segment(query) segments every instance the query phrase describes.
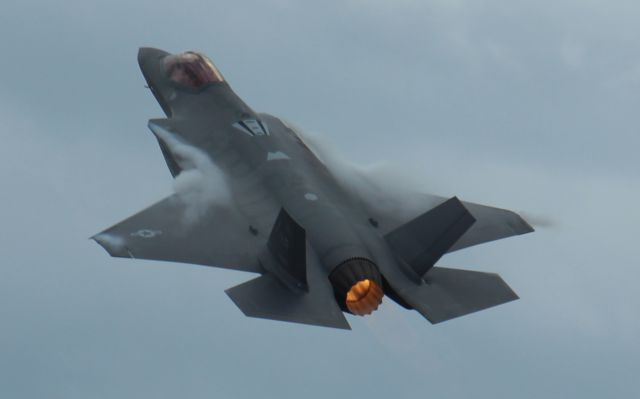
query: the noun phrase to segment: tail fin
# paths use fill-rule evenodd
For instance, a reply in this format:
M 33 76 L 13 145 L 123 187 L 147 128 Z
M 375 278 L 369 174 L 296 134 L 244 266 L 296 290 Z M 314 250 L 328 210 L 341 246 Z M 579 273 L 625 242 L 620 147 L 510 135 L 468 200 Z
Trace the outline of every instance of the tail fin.
M 474 223 L 475 219 L 457 198 L 453 197 L 445 202 L 392 231 L 385 236 L 387 241 L 395 253 L 404 261 L 420 276 L 424 276 L 434 265 Z
M 514 300 L 519 298 L 497 274 L 435 267 L 434 264 L 458 242 L 472 227 L 476 220 L 464 204 L 454 197 L 387 234 L 385 238 L 396 255 L 413 269 L 422 279 L 418 282 L 409 280 L 406 276 L 389 269 L 381 271 L 389 283 L 388 292 L 390 297 L 403 306 L 415 309 L 434 324 Z
M 308 290 L 306 255 L 306 231 L 282 208 L 276 220 L 267 243 L 267 249 L 259 259 L 264 268 L 278 277 L 286 285 L 300 289 Z

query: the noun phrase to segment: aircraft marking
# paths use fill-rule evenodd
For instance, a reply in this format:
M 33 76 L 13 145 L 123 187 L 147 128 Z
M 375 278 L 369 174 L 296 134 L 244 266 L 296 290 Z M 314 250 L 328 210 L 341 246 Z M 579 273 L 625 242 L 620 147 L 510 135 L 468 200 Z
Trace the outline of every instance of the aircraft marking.
M 161 230 L 142 229 L 137 231 L 130 234 L 131 236 L 143 238 L 147 239 L 149 238 L 153 238 L 157 236 L 162 234 Z
M 278 160 L 286 160 L 291 159 L 288 155 L 280 151 L 275 151 L 277 152 L 269 152 L 267 157 L 267 161 Z
M 318 200 L 318 196 L 316 194 L 312 193 L 307 193 L 304 195 L 305 199 L 306 199 L 310 201 L 316 201 Z
M 269 136 L 269 130 L 267 124 L 259 120 L 253 119 L 244 119 L 233 124 L 232 126 L 237 129 L 251 136 Z

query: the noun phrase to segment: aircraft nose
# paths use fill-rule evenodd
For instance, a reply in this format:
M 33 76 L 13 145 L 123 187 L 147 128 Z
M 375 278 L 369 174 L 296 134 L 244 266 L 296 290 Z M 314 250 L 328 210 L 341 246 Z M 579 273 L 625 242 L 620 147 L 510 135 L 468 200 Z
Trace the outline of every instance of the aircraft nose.
M 169 53 L 165 51 L 156 48 L 148 47 L 140 47 L 138 53 L 138 62 L 141 66 L 152 60 L 156 60 L 165 56 L 169 55 Z

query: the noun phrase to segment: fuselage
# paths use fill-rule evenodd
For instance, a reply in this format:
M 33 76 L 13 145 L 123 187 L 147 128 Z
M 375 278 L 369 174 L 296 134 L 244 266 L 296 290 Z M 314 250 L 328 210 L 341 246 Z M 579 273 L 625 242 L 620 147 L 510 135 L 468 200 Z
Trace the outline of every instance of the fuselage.
M 402 198 L 393 190 L 377 189 L 360 192 L 337 178 L 305 143 L 302 136 L 277 117 L 254 111 L 236 95 L 212 62 L 204 55 L 193 52 L 174 54 L 151 48 L 141 48 L 137 59 L 149 87 L 167 116 L 149 121 L 149 127 L 157 139 L 170 171 L 175 178 L 175 193 L 93 237 L 113 256 L 188 263 L 259 273 L 258 277 L 225 291 L 233 301 L 247 316 L 340 328 L 350 328 L 342 312 L 365 315 L 377 309 L 385 295 L 406 308 L 414 309 L 434 324 L 517 299 L 516 295 L 497 274 L 435 266 L 440 258 L 450 251 L 534 231 L 519 215 L 507 210 L 420 193 Z
M 273 115 L 256 113 L 238 97 L 224 80 L 193 90 L 182 88 L 169 78 L 162 61 L 168 54 L 156 49 L 141 49 L 139 63 L 148 84 L 166 114 L 179 125 L 182 120 L 190 122 L 178 131 L 182 140 L 205 151 L 216 165 L 225 175 L 234 200 L 234 206 L 251 221 L 253 231 L 266 237 L 272 228 L 274 209 L 284 208 L 305 230 L 310 244 L 328 274 L 345 261 L 355 258 L 370 259 L 374 262 L 395 262 L 373 221 L 358 208 L 356 199 L 345 190 L 295 131 Z

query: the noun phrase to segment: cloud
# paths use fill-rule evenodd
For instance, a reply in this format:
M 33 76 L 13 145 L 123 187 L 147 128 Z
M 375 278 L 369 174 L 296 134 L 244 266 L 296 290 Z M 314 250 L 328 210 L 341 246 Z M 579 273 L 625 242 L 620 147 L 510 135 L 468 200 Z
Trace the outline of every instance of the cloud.
M 150 123 L 149 127 L 153 132 L 168 148 L 180 166 L 181 171 L 175 178 L 173 182 L 174 191 L 186 206 L 184 216 L 185 222 L 190 224 L 195 222 L 206 214 L 212 206 L 231 206 L 231 194 L 222 171 L 216 166 L 205 152 L 184 142 L 174 134 L 156 124 Z
M 586 55 L 586 50 L 585 46 L 575 41 L 565 39 L 561 46 L 561 55 L 564 65 L 568 68 L 572 70 L 576 70 L 580 69 L 584 66 Z

